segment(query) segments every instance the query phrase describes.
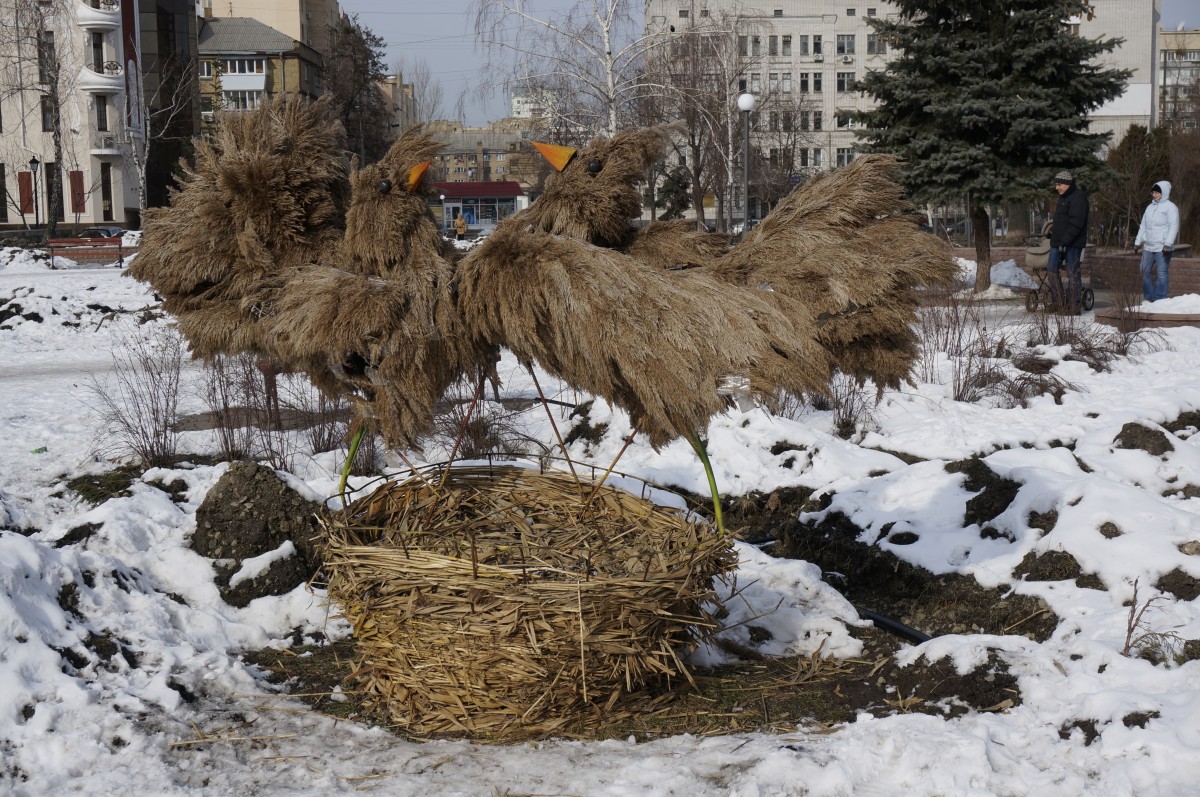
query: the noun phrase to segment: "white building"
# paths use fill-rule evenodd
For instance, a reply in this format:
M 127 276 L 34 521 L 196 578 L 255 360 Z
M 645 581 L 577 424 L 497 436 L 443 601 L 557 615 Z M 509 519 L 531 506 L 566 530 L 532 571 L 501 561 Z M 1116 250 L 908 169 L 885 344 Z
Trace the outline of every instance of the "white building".
M 739 50 L 747 59 L 746 88 L 753 94 L 772 84 L 800 94 L 813 117 L 803 119 L 817 146 L 798 152 L 799 166 L 829 167 L 843 164 L 852 158 L 856 139 L 850 112 L 870 109 L 874 101 L 845 88 L 868 71 L 885 67 L 890 57 L 887 46 L 867 25 L 870 18 L 893 18 L 897 8 L 886 2 L 851 0 L 764 0 L 739 3 L 734 0 L 645 0 L 645 30 L 659 32 L 706 18 L 735 14 Z M 1152 125 L 1155 121 L 1158 83 L 1156 65 L 1159 0 L 1092 0 L 1092 19 L 1067 20 L 1085 37 L 1122 37 L 1126 42 L 1102 62 L 1107 66 L 1130 69 L 1135 72 L 1125 93 L 1092 116 L 1093 130 L 1114 132 L 1114 143 L 1130 124 Z
M 148 8 L 140 9 L 138 0 L 0 0 L 0 188 L 3 192 L 0 227 L 14 228 L 45 224 L 53 206 L 58 208 L 58 221 L 81 226 L 100 224 L 133 225 L 137 222 L 142 185 L 151 204 L 164 195 L 169 173 L 180 155 L 182 144 L 197 130 L 198 114 L 195 108 L 195 8 L 191 0 L 141 0 Z M 168 93 L 178 109 L 168 120 L 157 114 L 159 141 L 146 136 L 148 113 L 163 109 Z M 55 133 L 60 139 L 61 157 L 56 156 Z

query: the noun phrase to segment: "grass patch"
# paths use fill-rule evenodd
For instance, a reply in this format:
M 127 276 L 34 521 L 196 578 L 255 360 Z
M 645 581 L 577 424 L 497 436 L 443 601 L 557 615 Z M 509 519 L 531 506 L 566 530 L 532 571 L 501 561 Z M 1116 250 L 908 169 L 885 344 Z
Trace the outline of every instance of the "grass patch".
M 97 506 L 115 497 L 125 497 L 130 495 L 129 486 L 140 477 L 143 469 L 137 466 L 127 465 L 103 473 L 76 477 L 66 482 L 66 486 L 91 505 Z

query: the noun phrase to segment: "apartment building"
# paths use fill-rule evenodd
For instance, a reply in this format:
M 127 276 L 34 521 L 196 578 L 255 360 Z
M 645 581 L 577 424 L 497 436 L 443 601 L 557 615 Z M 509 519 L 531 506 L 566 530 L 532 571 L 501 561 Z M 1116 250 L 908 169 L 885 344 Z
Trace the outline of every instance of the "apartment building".
M 316 50 L 252 18 L 206 18 L 201 21 L 198 39 L 198 50 L 200 61 L 200 104 L 204 125 L 213 124 L 218 113 L 254 110 L 276 96 L 296 93 L 316 99 L 323 92 L 321 59 Z
M 1159 119 L 1164 126 L 1192 129 L 1196 127 L 1200 116 L 1200 30 L 1160 31 L 1160 86 Z
M 760 96 L 790 96 L 800 100 L 799 125 L 808 144 L 796 150 L 796 168 L 827 168 L 842 165 L 852 159 L 856 143 L 854 112 L 871 109 L 873 101 L 849 89 L 855 80 L 868 71 L 885 68 L 891 56 L 887 42 L 873 32 L 868 21 L 877 18 L 895 18 L 896 6 L 874 0 L 755 0 L 745 4 L 730 0 L 646 0 L 645 29 L 649 32 L 673 32 L 706 20 L 731 19 L 734 27 L 727 35 L 737 36 L 737 51 L 746 66 L 739 89 Z M 1091 121 L 1093 130 L 1113 133 L 1116 141 L 1131 124 L 1152 125 L 1156 118 L 1157 71 L 1156 61 L 1159 0 L 1092 0 L 1093 16 L 1063 21 L 1087 37 L 1118 37 L 1125 40 L 1120 49 L 1104 58 L 1104 65 L 1130 69 L 1134 74 L 1124 95 L 1096 112 Z M 768 130 L 759 118 L 756 130 Z
M 337 0 L 201 0 L 198 4 L 202 11 L 202 16 L 208 19 L 227 18 L 252 18 L 316 51 L 324 60 L 330 56 L 330 42 L 329 31 L 340 24 L 342 12 Z
M 100 223 L 137 225 L 140 207 L 163 201 L 170 173 L 188 139 L 196 132 L 199 116 L 195 104 L 195 5 L 183 0 L 0 0 L 0 199 L 0 229 L 44 225 L 55 207 L 58 222 L 85 227 Z M 61 155 L 56 155 L 55 138 L 60 140 Z

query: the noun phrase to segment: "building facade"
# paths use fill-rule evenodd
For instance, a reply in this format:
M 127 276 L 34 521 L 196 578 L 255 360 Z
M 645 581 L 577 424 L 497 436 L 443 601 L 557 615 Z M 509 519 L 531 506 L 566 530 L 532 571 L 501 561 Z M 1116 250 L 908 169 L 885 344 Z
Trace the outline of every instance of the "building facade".
M 1200 121 L 1200 30 L 1164 31 L 1160 32 L 1160 88 L 1159 119 L 1163 125 L 1178 129 L 1195 129 Z
M 749 4 L 729 0 L 646 0 L 645 28 L 648 33 L 673 32 L 700 20 L 720 18 L 734 20 L 729 36 L 737 36 L 737 53 L 745 65 L 740 88 L 758 96 L 792 96 L 802 101 L 798 123 L 809 143 L 795 151 L 796 168 L 829 168 L 845 164 L 853 157 L 856 143 L 854 113 L 873 108 L 873 100 L 849 89 L 855 80 L 871 70 L 885 68 L 891 57 L 887 42 L 873 32 L 868 21 L 877 18 L 895 19 L 896 7 L 886 2 L 846 0 L 756 0 Z M 1112 132 L 1116 141 L 1131 124 L 1153 125 L 1156 117 L 1157 79 L 1156 58 L 1160 0 L 1093 0 L 1091 17 L 1063 21 L 1087 37 L 1120 37 L 1125 42 L 1104 60 L 1105 65 L 1134 71 L 1125 95 L 1095 112 L 1090 123 L 1095 132 Z M 765 130 L 760 117 L 754 128 Z
M 336 0 L 200 0 L 199 5 L 203 17 L 208 19 L 227 18 L 252 18 L 313 49 L 325 59 L 330 55 L 330 29 L 337 27 L 340 23 L 342 12 Z
M 0 228 L 44 226 L 50 219 L 73 227 L 100 224 L 137 225 L 140 208 L 163 200 L 170 171 L 195 131 L 199 119 L 195 101 L 195 6 L 184 0 L 0 0 Z
M 321 58 L 314 49 L 254 19 L 246 18 L 215 18 L 201 20 L 198 41 L 200 64 L 200 103 L 202 120 L 205 125 L 213 124 L 220 113 L 255 110 L 278 95 L 297 94 L 317 98 L 323 92 Z

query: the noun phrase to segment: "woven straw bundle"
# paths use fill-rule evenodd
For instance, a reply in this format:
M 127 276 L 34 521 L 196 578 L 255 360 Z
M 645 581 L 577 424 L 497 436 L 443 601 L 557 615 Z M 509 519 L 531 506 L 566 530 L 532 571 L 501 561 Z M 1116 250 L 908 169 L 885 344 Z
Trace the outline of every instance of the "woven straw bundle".
M 713 600 L 712 579 L 731 571 L 737 562 L 730 543 L 703 523 L 619 489 L 578 482 L 570 475 L 511 467 L 450 469 L 444 484 L 437 475 L 386 484 L 327 523 L 326 567 L 329 596 L 353 623 L 360 657 L 354 677 L 373 705 L 384 710 L 409 736 L 455 736 L 508 740 L 587 732 L 590 725 L 613 722 L 632 709 L 629 697 L 689 675 L 680 658 L 715 624 L 701 604 Z

